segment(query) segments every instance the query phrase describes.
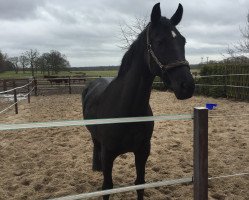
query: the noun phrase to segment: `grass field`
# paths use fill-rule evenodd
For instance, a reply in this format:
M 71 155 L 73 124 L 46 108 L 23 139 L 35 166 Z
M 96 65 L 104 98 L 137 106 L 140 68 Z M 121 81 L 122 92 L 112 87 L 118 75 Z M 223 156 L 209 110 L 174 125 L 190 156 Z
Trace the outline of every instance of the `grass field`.
M 87 76 L 95 77 L 99 76 L 106 77 L 112 77 L 117 76 L 118 71 L 116 70 L 110 70 L 98 71 L 92 70 L 94 71 L 84 71 L 84 74 L 85 72 Z
M 96 77 L 100 76 L 105 77 L 111 77 L 116 76 L 118 71 L 116 70 L 108 70 L 98 71 L 94 70 L 92 71 L 70 71 L 72 72 L 64 71 L 57 73 L 59 74 L 54 74 L 52 75 L 59 76 L 75 76 L 84 75 L 92 77 Z M 7 71 L 5 72 L 0 73 L 0 79 L 10 79 L 27 78 L 32 77 L 32 75 L 31 71 L 26 71 L 24 74 L 21 70 L 17 75 L 14 71 Z M 37 73 L 35 73 L 35 77 L 42 77 L 45 75 L 40 72 Z M 44 74 L 46 75 L 48 74 Z
M 113 77 L 117 76 L 118 70 L 94 70 L 90 71 L 86 70 L 81 70 L 83 71 L 70 71 L 72 72 L 64 71 L 57 73 L 59 74 L 54 74 L 52 75 L 59 76 L 75 76 L 84 75 L 84 74 L 89 77 L 100 77 L 98 76 L 105 77 Z M 32 77 L 31 71 L 26 71 L 24 74 L 21 70 L 17 75 L 14 71 L 8 71 L 0 73 L 0 79 L 10 79 L 27 78 Z M 42 77 L 45 75 L 40 73 L 40 71 L 36 73 L 35 72 L 35 77 Z M 200 70 L 198 69 L 191 69 L 191 73 L 196 72 L 199 74 Z M 46 75 L 48 74 L 44 74 Z

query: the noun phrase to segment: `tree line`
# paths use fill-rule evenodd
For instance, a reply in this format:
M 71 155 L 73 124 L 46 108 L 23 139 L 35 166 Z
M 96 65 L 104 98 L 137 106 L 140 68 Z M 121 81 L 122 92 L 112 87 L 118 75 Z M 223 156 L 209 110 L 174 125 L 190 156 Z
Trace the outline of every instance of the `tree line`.
M 32 70 L 31 71 L 33 77 L 38 71 L 43 74 L 47 73 L 48 75 L 52 74 L 56 74 L 60 71 L 69 70 L 70 64 L 65 55 L 56 50 L 52 50 L 49 52 L 41 54 L 35 49 L 30 49 L 19 56 L 11 57 L 10 58 L 7 54 L 0 51 L 0 72 L 11 70 L 15 70 L 15 73 L 19 73 L 21 70 L 23 74 L 24 73 L 28 70 Z

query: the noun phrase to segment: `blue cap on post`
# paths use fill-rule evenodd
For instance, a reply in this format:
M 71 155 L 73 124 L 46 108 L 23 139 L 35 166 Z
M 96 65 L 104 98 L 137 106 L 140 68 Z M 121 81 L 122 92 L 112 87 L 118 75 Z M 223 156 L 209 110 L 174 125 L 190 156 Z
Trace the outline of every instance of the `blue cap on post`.
M 216 106 L 217 108 L 217 104 L 207 103 L 206 102 L 206 108 L 209 110 L 213 110 Z

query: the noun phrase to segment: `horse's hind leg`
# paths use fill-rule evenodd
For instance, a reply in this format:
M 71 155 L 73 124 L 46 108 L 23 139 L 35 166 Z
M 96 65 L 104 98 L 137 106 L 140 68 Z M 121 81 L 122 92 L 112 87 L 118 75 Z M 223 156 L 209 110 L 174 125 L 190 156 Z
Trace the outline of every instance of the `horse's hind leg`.
M 145 182 L 145 167 L 150 151 L 150 144 L 149 144 L 144 148 L 142 149 L 135 152 L 134 151 L 135 157 L 135 161 L 137 177 L 135 181 L 135 185 L 142 184 L 146 183 Z M 143 200 L 144 198 L 143 199 L 144 194 L 144 190 L 142 188 L 141 190 L 137 190 L 137 199 L 139 200 Z
M 93 139 L 93 145 L 94 143 L 93 152 L 93 159 L 92 170 L 95 171 L 102 171 L 101 155 L 101 147 L 100 143 Z

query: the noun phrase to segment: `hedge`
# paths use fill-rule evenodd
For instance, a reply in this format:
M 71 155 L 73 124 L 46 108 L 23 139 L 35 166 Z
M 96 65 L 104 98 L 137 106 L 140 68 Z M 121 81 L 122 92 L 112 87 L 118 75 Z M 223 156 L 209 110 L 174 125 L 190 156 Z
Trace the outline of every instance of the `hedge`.
M 206 65 L 201 68 L 200 75 L 204 77 L 195 78 L 196 84 L 204 84 L 202 85 L 196 85 L 196 94 L 198 94 L 215 97 L 221 97 L 237 99 L 244 100 L 249 100 L 249 64 L 233 65 L 216 64 L 214 65 Z M 224 75 L 222 76 L 217 76 L 205 77 L 211 75 Z M 212 85 L 223 85 L 221 86 L 210 86 Z M 235 87 L 240 86 L 242 87 Z

